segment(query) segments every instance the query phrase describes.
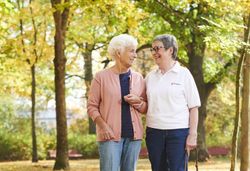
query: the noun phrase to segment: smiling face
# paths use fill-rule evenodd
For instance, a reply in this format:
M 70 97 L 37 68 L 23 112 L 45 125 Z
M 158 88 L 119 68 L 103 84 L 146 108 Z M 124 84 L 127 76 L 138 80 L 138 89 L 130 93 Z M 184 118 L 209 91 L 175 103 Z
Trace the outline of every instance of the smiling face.
M 124 51 L 118 52 L 117 59 L 120 63 L 121 67 L 126 68 L 127 68 L 127 69 L 131 67 L 134 61 L 137 56 L 136 51 L 136 46 L 131 45 L 131 46 L 126 47 L 122 50 Z
M 152 43 L 152 50 L 151 50 L 153 58 L 154 59 L 156 64 L 159 66 L 161 66 L 161 65 L 169 62 L 172 58 L 172 53 L 173 49 L 171 48 L 165 49 L 165 48 L 162 42 L 160 41 L 156 41 Z

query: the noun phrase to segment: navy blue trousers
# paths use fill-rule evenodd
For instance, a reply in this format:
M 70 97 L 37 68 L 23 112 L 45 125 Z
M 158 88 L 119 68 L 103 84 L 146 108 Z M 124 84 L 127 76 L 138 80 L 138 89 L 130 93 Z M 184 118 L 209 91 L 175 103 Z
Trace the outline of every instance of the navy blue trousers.
M 151 163 L 151 165 L 152 171 L 187 171 L 187 165 L 188 159 L 185 151 L 186 139 L 188 135 L 189 130 L 188 128 L 184 129 L 165 130 L 161 130 L 147 127 L 146 132 L 146 143 L 149 155 L 149 159 Z

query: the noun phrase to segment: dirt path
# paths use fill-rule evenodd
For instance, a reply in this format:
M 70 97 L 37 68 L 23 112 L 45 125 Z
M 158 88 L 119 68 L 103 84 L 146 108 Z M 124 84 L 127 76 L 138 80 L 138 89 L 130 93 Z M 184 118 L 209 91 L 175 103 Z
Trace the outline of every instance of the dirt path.
M 45 161 L 39 161 L 39 163 L 34 164 L 29 161 L 5 162 L 0 162 L 0 171 L 52 171 L 52 169 L 54 162 L 53 160 L 47 160 Z M 230 170 L 230 165 L 229 160 L 223 159 L 211 159 L 211 160 L 205 163 L 199 163 L 199 171 L 226 171 Z M 70 163 L 71 171 L 99 171 L 99 161 L 95 159 L 90 159 L 92 160 L 71 160 Z M 150 164 L 148 160 L 149 159 L 140 159 L 137 166 L 137 170 L 135 171 L 151 171 Z M 194 163 L 190 162 L 189 165 L 189 171 L 195 171 Z

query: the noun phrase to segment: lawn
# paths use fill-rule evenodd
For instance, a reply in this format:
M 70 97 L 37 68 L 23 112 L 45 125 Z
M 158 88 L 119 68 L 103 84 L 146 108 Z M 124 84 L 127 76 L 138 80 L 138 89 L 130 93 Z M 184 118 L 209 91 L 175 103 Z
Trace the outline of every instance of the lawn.
M 52 160 L 47 160 L 45 161 L 39 161 L 38 163 L 34 164 L 29 161 L 5 162 L 0 162 L 0 171 L 51 171 L 53 167 L 54 161 Z M 230 170 L 230 163 L 229 159 L 213 158 L 207 162 L 203 163 L 199 163 L 199 171 L 226 171 Z M 70 163 L 71 171 L 99 171 L 99 161 L 97 160 L 71 160 Z M 138 163 L 137 170 L 138 171 L 151 171 L 150 166 L 148 159 L 140 159 Z M 190 162 L 189 167 L 189 171 L 195 171 L 195 168 L 194 163 Z

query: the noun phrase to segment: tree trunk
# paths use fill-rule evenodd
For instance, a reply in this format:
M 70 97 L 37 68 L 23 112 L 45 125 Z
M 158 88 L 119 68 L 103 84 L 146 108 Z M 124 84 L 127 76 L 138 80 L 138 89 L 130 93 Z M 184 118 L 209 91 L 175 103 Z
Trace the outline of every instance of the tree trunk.
M 197 138 L 198 147 L 197 145 L 198 151 L 198 157 L 199 161 L 206 161 L 209 157 L 206 144 L 206 132 L 205 128 L 206 112 L 206 108 L 207 102 L 209 95 L 212 90 L 211 87 L 209 90 L 204 81 L 203 68 L 202 70 L 203 62 L 203 58 L 205 50 L 205 44 L 200 42 L 203 42 L 201 41 L 197 41 L 197 39 L 194 35 L 198 35 L 196 34 L 193 35 L 193 42 L 187 45 L 187 49 L 189 60 L 189 68 L 193 76 L 197 86 L 199 93 L 201 102 L 201 106 L 199 109 L 199 113 L 198 134 L 198 140 Z M 194 152 L 192 152 L 190 156 L 190 160 L 195 159 Z
M 250 169 L 250 165 L 249 167 L 250 161 L 250 140 L 249 142 L 250 136 L 250 103 L 249 105 L 250 99 L 250 59 L 249 48 L 246 49 L 244 64 L 243 67 L 243 90 L 242 103 L 241 122 L 242 122 L 241 127 L 241 161 L 240 170 L 242 171 L 246 171 Z M 250 41 L 250 31 L 249 27 L 250 23 L 250 15 L 244 19 L 247 27 L 247 30 L 244 35 L 246 39 L 245 43 L 246 42 L 249 43 Z
M 199 161 L 206 161 L 209 157 L 208 150 L 207 152 L 206 139 L 206 132 L 205 128 L 206 112 L 206 107 L 208 96 L 204 96 L 206 97 L 201 97 L 202 105 L 199 109 L 199 115 L 198 132 L 198 140 L 197 138 L 198 146 L 198 157 Z
M 241 122 L 242 120 L 241 131 L 241 163 L 240 170 L 242 171 L 246 171 L 250 169 L 249 165 L 250 161 L 250 155 L 249 157 L 250 151 L 250 140 L 249 142 L 250 134 L 250 106 L 249 102 L 250 98 L 250 56 L 248 52 L 244 63 L 243 72 L 243 92 L 242 111 L 242 115 Z
M 68 19 L 69 8 L 66 6 L 62 12 L 61 9 L 56 9 L 57 4 L 58 5 L 62 5 L 61 0 L 51 0 L 52 6 L 54 8 L 57 10 L 53 13 L 55 24 L 56 31 L 54 39 L 55 41 L 54 49 L 55 49 L 54 67 L 55 75 L 55 86 L 56 108 L 56 116 L 57 136 L 56 159 L 54 167 L 54 170 L 58 170 L 62 169 L 67 170 L 69 169 L 68 149 L 67 132 L 67 122 L 66 113 L 65 90 L 65 71 L 66 59 L 64 51 L 65 49 L 65 41 L 67 21 Z M 69 3 L 65 0 L 64 3 Z
M 146 61 L 148 60 L 146 55 L 145 51 L 142 51 L 142 60 L 141 69 L 142 69 L 141 73 L 145 79 L 147 71 L 146 70 Z
M 234 123 L 234 128 L 232 140 L 231 155 L 231 164 L 230 171 L 234 171 L 235 169 L 235 164 L 237 160 L 237 156 L 238 140 L 239 129 L 240 121 L 240 88 L 240 84 L 243 61 L 243 55 L 241 55 L 241 58 L 239 60 L 237 70 L 236 80 L 235 87 L 236 93 L 235 97 L 236 103 L 236 107 Z
M 83 53 L 84 61 L 84 78 L 86 89 L 85 96 L 87 101 L 88 98 L 88 94 L 90 89 L 91 82 L 93 78 L 92 69 L 92 50 L 94 49 L 94 45 L 91 45 L 87 43 L 85 45 L 85 53 Z M 92 120 L 92 119 L 89 118 L 89 134 L 94 134 L 96 133 L 96 129 L 95 124 Z
M 66 112 L 65 91 L 65 67 L 66 59 L 64 55 L 64 39 L 62 35 L 61 31 L 56 31 L 55 42 L 55 57 L 54 61 L 55 79 L 55 89 L 56 103 L 56 107 L 57 137 L 56 158 L 56 160 L 54 168 L 55 170 L 60 169 L 65 169 L 69 167 L 68 160 L 68 152 L 67 131 L 67 125 Z
M 32 162 L 38 162 L 37 149 L 36 133 L 35 120 L 35 107 L 36 103 L 35 99 L 36 95 L 36 87 L 35 68 L 35 63 L 37 62 L 38 58 L 36 51 L 36 49 L 33 50 L 36 59 L 34 64 L 31 64 L 31 62 L 29 58 L 26 59 L 27 63 L 32 66 L 30 67 L 31 71 L 31 79 L 32 77 L 31 84 L 31 101 L 32 105 L 31 110 L 31 125 L 32 143 Z M 25 57 L 26 55 L 26 50 L 24 40 L 24 39 L 23 20 L 21 19 L 19 20 L 20 26 L 19 25 L 22 38 L 21 37 L 22 51 L 24 54 Z M 33 45 L 36 46 L 37 38 L 36 40 L 37 34 L 37 32 L 34 19 L 33 16 L 32 17 L 32 22 L 34 30 L 34 41 Z M 18 0 L 17 1 L 17 5 L 20 12 L 21 10 L 21 5 L 23 9 L 23 6 L 24 0 L 20 5 L 20 1 Z M 32 9 L 30 6 L 31 15 L 34 15 L 33 14 Z M 31 0 L 30 1 L 29 3 L 31 4 Z
M 241 51 L 241 56 L 238 63 L 236 79 L 236 112 L 234 128 L 233 136 L 232 141 L 232 145 L 231 162 L 231 166 L 230 171 L 234 171 L 235 169 L 235 164 L 237 160 L 238 139 L 240 120 L 240 108 L 241 102 L 240 97 L 240 84 L 242 69 L 243 64 L 245 60 L 245 57 L 247 49 L 248 49 L 246 45 L 244 45 Z M 243 18 L 245 27 L 244 34 L 244 42 L 247 44 L 249 42 L 249 38 L 250 32 L 249 34 L 250 26 L 250 15 L 247 20 L 247 17 Z
M 32 83 L 31 96 L 32 101 L 31 116 L 31 120 L 32 142 L 32 162 L 38 162 L 37 149 L 36 133 L 35 118 L 35 112 L 36 98 L 35 100 L 36 92 L 36 86 L 35 69 L 35 65 L 34 63 L 31 67 L 32 82 L 31 85 Z

